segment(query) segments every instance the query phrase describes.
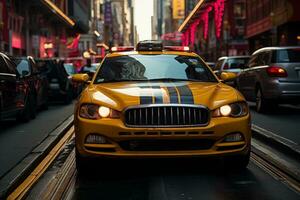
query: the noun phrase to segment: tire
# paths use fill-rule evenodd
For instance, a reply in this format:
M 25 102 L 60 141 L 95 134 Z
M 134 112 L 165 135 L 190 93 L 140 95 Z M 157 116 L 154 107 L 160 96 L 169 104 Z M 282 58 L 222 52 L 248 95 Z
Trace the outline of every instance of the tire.
M 245 170 L 247 167 L 249 163 L 250 159 L 250 148 L 247 153 L 245 155 L 241 155 L 231 156 L 225 158 L 225 165 L 227 169 L 232 170 Z
M 268 110 L 268 106 L 269 106 L 267 101 L 264 97 L 264 96 L 260 87 L 258 87 L 256 91 L 255 99 L 256 101 L 256 111 L 260 113 L 263 113 L 267 111 Z
M 31 113 L 30 115 L 31 109 L 31 100 L 30 96 L 31 96 L 30 94 L 27 98 L 27 100 L 26 100 L 24 109 L 18 114 L 17 119 L 17 120 L 22 122 L 26 122 L 30 121 L 31 117 Z
M 73 96 L 72 91 L 70 90 L 68 90 L 67 93 L 64 98 L 64 104 L 66 104 L 66 105 L 71 103 Z
M 89 159 L 83 157 L 79 154 L 77 150 L 76 149 L 75 155 L 75 159 L 76 163 L 77 173 L 79 176 L 83 175 L 87 175 L 90 170 L 89 161 Z
M 37 110 L 37 101 L 35 96 L 34 95 L 30 95 L 30 103 L 31 101 L 30 106 L 30 115 L 31 119 L 35 119 L 36 118 Z

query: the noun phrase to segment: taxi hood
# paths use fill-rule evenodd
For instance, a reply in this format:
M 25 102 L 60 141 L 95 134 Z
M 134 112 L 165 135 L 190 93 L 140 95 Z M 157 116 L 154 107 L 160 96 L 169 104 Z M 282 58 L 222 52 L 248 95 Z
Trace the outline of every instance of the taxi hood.
M 245 99 L 235 89 L 222 83 L 214 82 L 203 82 L 181 81 L 155 82 L 144 81 L 140 82 L 124 82 L 108 83 L 94 84 L 90 85 L 84 93 L 88 93 L 89 97 L 93 103 L 109 107 L 119 111 L 121 111 L 129 106 L 135 106 L 143 104 L 190 104 L 203 105 L 212 110 L 223 105 Z

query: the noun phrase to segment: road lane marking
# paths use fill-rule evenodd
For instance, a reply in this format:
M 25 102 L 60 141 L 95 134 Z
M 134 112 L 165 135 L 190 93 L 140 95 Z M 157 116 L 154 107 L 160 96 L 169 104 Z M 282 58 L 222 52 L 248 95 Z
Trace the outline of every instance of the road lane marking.
M 7 200 L 9 200 L 22 199 L 31 188 L 44 173 L 50 165 L 59 154 L 63 148 L 64 146 L 72 136 L 74 132 L 74 127 L 73 125 L 63 137 L 54 147 L 42 161 L 24 181 L 8 196 Z

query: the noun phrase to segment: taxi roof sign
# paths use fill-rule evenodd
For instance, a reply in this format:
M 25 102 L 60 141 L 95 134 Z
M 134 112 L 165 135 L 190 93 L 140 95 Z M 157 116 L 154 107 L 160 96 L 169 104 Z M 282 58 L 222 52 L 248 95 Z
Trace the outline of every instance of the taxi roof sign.
M 146 41 L 141 41 L 137 44 L 136 49 L 138 51 L 162 51 L 163 49 L 163 43 L 161 41 L 149 40 L 144 40 Z

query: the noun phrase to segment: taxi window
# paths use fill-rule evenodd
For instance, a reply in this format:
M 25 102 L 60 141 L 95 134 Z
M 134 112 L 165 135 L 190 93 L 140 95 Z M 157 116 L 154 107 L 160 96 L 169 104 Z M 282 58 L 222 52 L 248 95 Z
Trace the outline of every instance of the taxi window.
M 101 67 L 95 79 L 95 83 L 107 82 L 122 81 L 126 81 L 162 79 L 174 79 L 187 80 L 209 82 L 217 82 L 216 78 L 213 75 L 203 62 L 199 58 L 190 56 L 172 55 L 128 55 L 124 56 L 106 58 Z

